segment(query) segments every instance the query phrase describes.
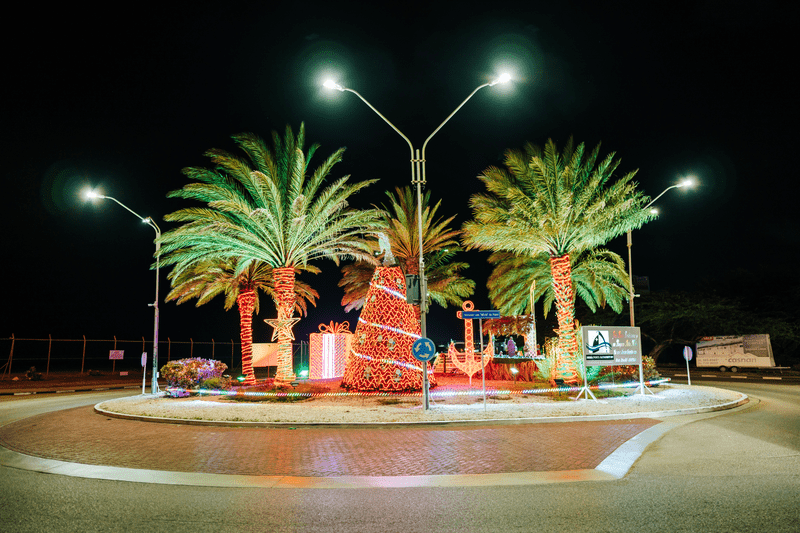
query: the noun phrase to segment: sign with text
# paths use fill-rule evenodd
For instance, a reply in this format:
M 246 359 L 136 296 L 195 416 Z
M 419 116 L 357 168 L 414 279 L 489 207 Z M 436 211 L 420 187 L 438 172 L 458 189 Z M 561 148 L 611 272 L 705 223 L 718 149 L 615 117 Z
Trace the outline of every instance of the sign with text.
M 640 328 L 634 327 L 588 326 L 583 326 L 581 332 L 585 366 L 639 365 L 642 356 Z
M 112 360 L 122 360 L 124 355 L 124 350 L 110 350 L 109 355 L 109 359 Z
M 461 319 L 496 319 L 501 317 L 500 310 L 476 310 L 466 311 L 466 310 L 461 312 Z

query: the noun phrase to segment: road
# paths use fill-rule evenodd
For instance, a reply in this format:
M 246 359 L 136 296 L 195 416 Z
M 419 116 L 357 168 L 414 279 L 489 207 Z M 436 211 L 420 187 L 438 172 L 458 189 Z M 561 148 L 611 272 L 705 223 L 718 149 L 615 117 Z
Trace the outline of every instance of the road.
M 741 383 L 713 385 L 742 391 L 756 399 L 750 407 L 730 413 L 671 418 L 673 423 L 683 422 L 650 446 L 625 477 L 617 481 L 558 483 L 541 485 L 390 489 L 277 489 L 191 487 L 83 479 L 0 467 L 0 530 L 9 532 L 104 531 L 266 531 L 429 532 L 514 531 L 669 532 L 692 531 L 705 532 L 726 531 L 800 532 L 800 386 Z M 78 394 L 0 402 L 0 423 L 52 409 L 89 404 L 124 392 L 94 394 Z

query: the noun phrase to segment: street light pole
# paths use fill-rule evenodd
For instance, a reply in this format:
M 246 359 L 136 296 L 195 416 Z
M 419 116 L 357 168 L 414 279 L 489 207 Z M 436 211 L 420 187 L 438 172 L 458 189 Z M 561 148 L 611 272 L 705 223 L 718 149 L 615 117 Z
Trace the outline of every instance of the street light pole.
M 154 308 L 154 335 L 153 346 L 152 369 L 151 394 L 158 393 L 158 364 L 159 320 L 160 316 L 159 307 L 159 279 L 160 257 L 160 243 L 161 231 L 157 224 L 149 217 L 142 217 L 124 204 L 115 198 L 100 194 L 94 191 L 88 191 L 84 195 L 90 199 L 108 199 L 113 201 L 128 211 L 155 230 L 156 235 L 155 246 L 156 268 L 155 298 L 154 303 L 148 305 Z
M 406 141 L 410 149 L 411 173 L 411 183 L 416 186 L 419 259 L 420 311 L 420 329 L 422 338 L 426 337 L 427 327 L 426 319 L 427 311 L 427 284 L 425 274 L 425 268 L 423 248 L 422 199 L 422 186 L 426 184 L 425 163 L 425 148 L 430 140 L 461 108 L 470 98 L 482 88 L 510 81 L 510 75 L 502 74 L 498 79 L 478 86 L 432 133 L 423 144 L 421 158 L 419 150 L 415 150 L 410 140 L 395 126 L 360 94 L 356 91 L 329 80 L 324 83 L 325 87 L 338 90 L 342 92 L 347 91 L 356 95 Z M 427 366 L 427 362 L 422 362 L 424 409 L 429 410 L 429 402 Z
M 503 74 L 498 78 L 491 82 L 484 83 L 473 90 L 470 94 L 431 134 L 423 144 L 421 158 L 419 150 L 415 150 L 410 140 L 395 126 L 360 94 L 354 90 L 343 86 L 331 80 L 325 81 L 324 86 L 331 89 L 351 92 L 357 96 L 405 140 L 409 146 L 411 154 L 411 183 L 416 186 L 417 204 L 417 215 L 419 258 L 420 295 L 420 327 L 422 337 L 426 337 L 427 293 L 427 284 L 425 276 L 425 267 L 423 249 L 422 198 L 422 188 L 426 183 L 425 150 L 428 143 L 431 139 L 480 89 L 509 81 L 511 77 L 507 74 Z
M 628 262 L 629 286 L 629 304 L 630 326 L 635 328 L 634 301 L 635 295 L 634 290 L 632 268 L 632 255 L 631 251 L 632 245 L 632 231 L 628 229 L 627 234 Z M 662 196 L 668 191 L 675 188 L 690 187 L 694 185 L 694 178 L 687 178 L 678 183 L 667 188 L 645 206 L 642 210 L 646 210 L 649 208 Z

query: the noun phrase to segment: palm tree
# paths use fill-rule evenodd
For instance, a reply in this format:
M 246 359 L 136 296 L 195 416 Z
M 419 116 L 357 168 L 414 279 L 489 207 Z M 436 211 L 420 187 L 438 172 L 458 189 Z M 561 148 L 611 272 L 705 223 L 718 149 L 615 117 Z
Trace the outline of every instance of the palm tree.
M 229 311 L 236 303 L 240 316 L 240 332 L 242 351 L 242 371 L 245 377 L 244 384 L 254 384 L 256 380 L 252 365 L 252 317 L 259 312 L 258 290 L 261 290 L 274 298 L 273 268 L 262 262 L 252 262 L 248 268 L 236 275 L 236 259 L 225 260 L 202 260 L 189 264 L 175 265 L 169 276 L 172 288 L 165 301 L 175 300 L 178 305 L 196 297 L 198 307 L 208 302 L 220 293 L 225 295 L 224 309 Z M 314 305 L 319 296 L 317 291 L 304 282 L 296 280 L 295 286 L 296 298 L 296 311 L 302 315 L 307 315 L 307 303 Z M 318 274 L 318 268 L 306 264 L 305 270 Z
M 465 241 L 469 247 L 494 251 L 502 251 L 533 258 L 545 253 L 549 260 L 557 319 L 560 355 L 558 372 L 565 381 L 575 381 L 577 377 L 576 359 L 579 353 L 574 316 L 574 290 L 571 271 L 571 256 L 599 247 L 618 235 L 639 227 L 655 216 L 643 208 L 649 199 L 639 190 L 633 180 L 636 170 L 610 182 L 620 162 L 613 152 L 598 162 L 599 145 L 587 155 L 583 142 L 574 148 L 571 138 L 560 154 L 553 140 L 548 141 L 543 149 L 529 143 L 521 150 L 508 150 L 505 155 L 505 168 L 489 167 L 479 177 L 487 187 L 487 193 L 474 195 L 470 201 L 475 219 L 464 225 Z
M 517 255 L 507 252 L 495 252 L 487 259 L 495 266 L 487 282 L 490 299 L 495 307 L 505 315 L 519 315 L 533 311 L 533 302 L 543 299 L 543 309 L 546 317 L 555 299 L 552 274 L 548 255 L 540 254 L 534 257 Z M 607 305 L 617 313 L 622 312 L 624 303 L 628 297 L 628 276 L 623 259 L 616 253 L 603 249 L 594 249 L 571 255 L 571 279 L 575 294 L 583 300 L 592 312 Z M 535 287 L 535 294 L 531 294 L 531 287 Z
M 348 184 L 349 176 L 342 177 L 325 186 L 325 180 L 335 164 L 341 160 L 344 148 L 337 150 L 312 172 L 308 168 L 318 145 L 313 145 L 304 153 L 305 129 L 302 123 L 296 137 L 288 125 L 283 138 L 273 131 L 271 148 L 257 135 L 248 132 L 232 137 L 247 157 L 242 158 L 222 150 L 211 150 L 206 153 L 216 168 L 189 167 L 182 171 L 193 182 L 167 195 L 208 203 L 206 207 L 188 207 L 167 215 L 165 219 L 183 224 L 162 236 L 162 265 L 189 263 L 202 259 L 237 259 L 235 274 L 239 274 L 259 260 L 273 268 L 274 292 L 278 318 L 266 321 L 275 328 L 273 337 L 279 344 L 276 382 L 287 382 L 293 379 L 291 343 L 295 304 L 295 271 L 318 259 L 327 258 L 338 264 L 341 258 L 373 259 L 363 237 L 378 228 L 378 211 L 373 209 L 361 210 L 349 208 L 348 199 L 376 180 Z
M 423 233 L 425 260 L 425 272 L 428 283 L 428 293 L 431 299 L 443 307 L 448 304 L 461 305 L 464 297 L 469 297 L 474 291 L 475 281 L 462 277 L 462 271 L 468 267 L 468 263 L 452 261 L 456 254 L 462 250 L 458 239 L 462 231 L 448 227 L 455 217 L 434 219 L 442 201 L 430 208 L 430 190 L 423 195 Z M 416 193 L 409 185 L 403 188 L 397 187 L 394 194 L 388 190 L 389 205 L 382 206 L 382 234 L 388 242 L 393 256 L 405 274 L 419 274 L 419 250 Z M 363 306 L 375 268 L 375 264 L 362 261 L 357 261 L 342 267 L 343 277 L 338 284 L 345 292 L 342 302 L 346 310 L 359 309 Z M 381 255 L 379 239 L 375 237 L 366 240 L 375 255 Z M 420 312 L 419 306 L 415 306 L 418 317 Z

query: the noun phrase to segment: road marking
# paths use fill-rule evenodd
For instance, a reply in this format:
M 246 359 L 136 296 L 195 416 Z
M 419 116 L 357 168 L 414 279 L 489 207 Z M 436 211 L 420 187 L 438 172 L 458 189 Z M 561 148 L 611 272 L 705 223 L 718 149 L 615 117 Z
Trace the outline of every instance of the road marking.
M 731 378 L 736 379 L 746 379 L 749 377 L 745 375 L 732 375 Z
M 717 377 L 717 375 L 711 375 L 705 374 L 701 374 L 701 377 Z
M 688 375 L 686 374 L 681 374 L 675 373 L 677 374 L 673 374 L 673 376 L 677 377 L 680 376 L 685 377 Z
M 782 380 L 782 378 L 780 377 L 769 377 L 765 376 L 761 378 L 765 380 Z

